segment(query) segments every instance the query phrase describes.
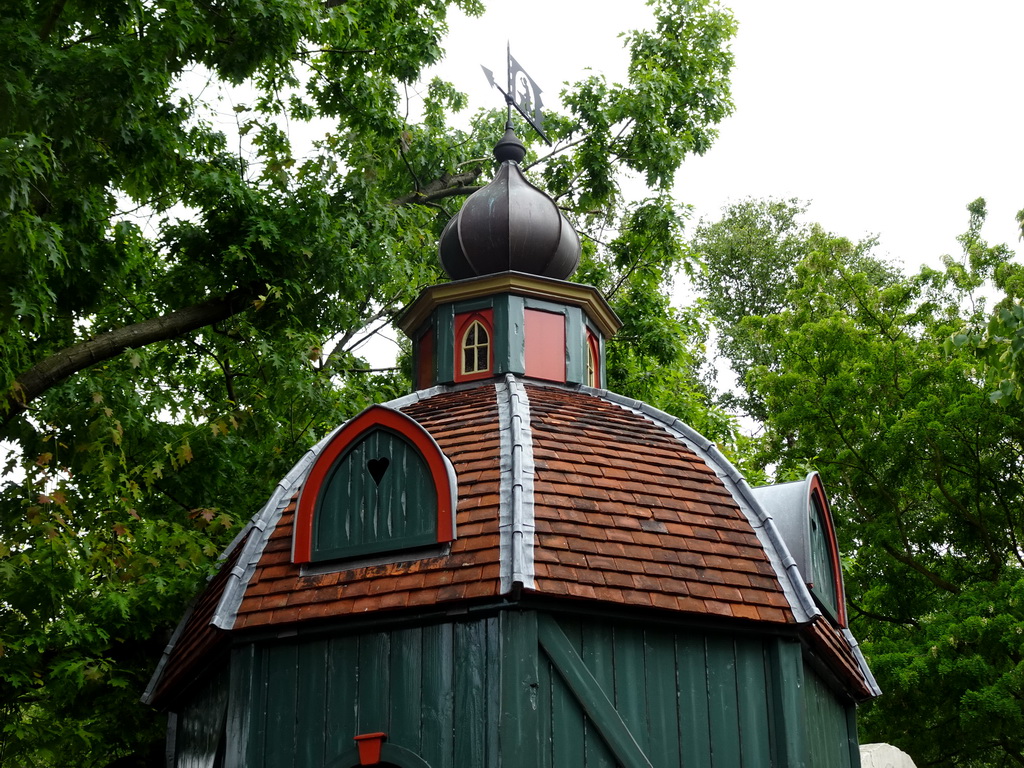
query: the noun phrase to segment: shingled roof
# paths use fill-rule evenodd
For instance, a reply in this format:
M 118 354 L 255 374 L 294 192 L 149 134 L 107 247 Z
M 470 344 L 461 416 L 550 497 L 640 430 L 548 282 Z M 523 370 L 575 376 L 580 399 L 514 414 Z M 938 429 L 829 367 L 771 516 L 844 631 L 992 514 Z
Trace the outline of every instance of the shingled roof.
M 415 420 L 430 433 L 456 470 L 458 498 L 455 541 L 423 556 L 363 561 L 315 567 L 294 564 L 291 555 L 296 503 L 311 465 L 330 439 L 330 435 L 303 457 L 224 556 L 224 565 L 177 632 L 190 637 L 170 645 L 146 694 L 155 704 L 222 639 L 231 633 L 438 607 L 495 601 L 513 594 L 660 610 L 678 615 L 811 628 L 815 649 L 836 659 L 864 697 L 878 691 L 852 639 L 823 618 L 776 529 L 736 470 L 708 441 L 681 422 L 644 404 L 598 389 L 529 383 L 510 375 L 500 382 L 425 390 L 387 404 Z

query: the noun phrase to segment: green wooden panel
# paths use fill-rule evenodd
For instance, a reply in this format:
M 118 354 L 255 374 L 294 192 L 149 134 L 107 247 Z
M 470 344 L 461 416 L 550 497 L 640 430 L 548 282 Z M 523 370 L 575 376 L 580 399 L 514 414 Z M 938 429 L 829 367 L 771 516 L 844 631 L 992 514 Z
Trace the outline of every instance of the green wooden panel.
M 434 315 L 436 332 L 435 341 L 435 347 L 437 378 L 438 383 L 450 383 L 454 381 L 455 362 L 454 316 L 454 307 L 450 303 L 437 308 Z
M 358 699 L 357 722 L 357 733 L 389 732 L 389 672 L 390 636 L 385 632 L 373 632 L 361 636 L 359 640 L 357 692 Z
M 454 765 L 459 766 L 481 765 L 483 761 L 487 727 L 484 688 L 486 680 L 486 626 L 481 622 L 456 623 L 454 630 L 455 652 L 455 696 Z
M 244 768 L 249 765 L 248 748 L 250 735 L 254 725 L 254 713 L 261 711 L 254 707 L 254 674 L 257 653 L 254 645 L 246 645 L 231 652 L 229 664 L 229 695 L 226 730 L 225 768 Z
M 710 765 L 711 751 L 711 734 L 705 639 L 703 635 L 683 635 L 676 638 L 677 683 L 680 694 L 680 763 L 683 768 L 706 768 Z
M 326 697 L 328 658 L 328 640 L 313 640 L 298 647 L 297 737 L 295 755 L 295 768 L 321 768 L 325 762 Z
M 550 659 L 554 667 L 573 693 L 585 712 L 598 729 L 619 762 L 628 768 L 653 768 L 634 736 L 620 716 L 608 695 L 599 685 L 554 619 L 542 615 L 538 622 L 538 638 L 543 649 Z
M 568 383 L 586 383 L 587 342 L 586 338 L 583 309 L 577 307 L 567 307 L 566 312 L 566 378 Z
M 181 768 L 212 768 L 219 753 L 223 752 L 224 729 L 228 704 L 228 680 L 226 674 L 217 674 L 202 691 L 178 716 L 175 738 L 176 767 Z
M 492 617 L 485 620 L 487 631 L 486 637 L 488 662 L 486 692 L 488 733 L 485 766 L 500 766 L 500 744 L 498 736 L 498 723 L 500 718 L 501 704 L 501 658 L 500 654 L 501 644 L 501 629 L 498 617 Z M 542 768 L 546 768 L 546 764 L 542 764 Z
M 849 758 L 851 768 L 861 768 L 858 732 L 856 718 L 856 707 L 851 704 L 847 704 L 845 708 L 846 712 L 847 736 L 847 747 Z
M 535 613 L 515 610 L 501 612 L 501 656 L 502 662 L 501 679 L 500 748 L 504 768 L 532 768 L 539 753 L 537 711 L 538 681 L 538 659 L 537 618 Z
M 582 640 L 582 658 L 587 668 L 604 691 L 615 692 L 615 631 L 611 623 L 604 622 L 588 623 L 587 629 Z M 592 723 L 587 723 L 585 736 L 586 748 L 586 768 L 615 768 L 618 764 L 609 750 L 607 745 Z
M 538 768 L 551 768 L 555 765 L 565 765 L 564 761 L 560 763 L 555 761 L 556 748 L 554 736 L 553 720 L 554 716 L 553 685 L 557 683 L 558 675 L 552 671 L 550 664 L 542 661 L 538 666 L 538 704 L 537 708 L 538 724 L 538 742 L 540 746 L 538 761 Z
M 313 527 L 312 560 L 321 561 L 431 544 L 437 540 L 437 492 L 424 459 L 408 441 L 388 430 L 379 429 L 371 432 L 352 446 L 330 471 L 317 501 Z
M 737 726 L 738 720 L 738 709 L 735 652 L 733 640 L 726 636 L 708 636 L 706 648 L 712 765 L 716 768 L 736 768 L 742 765 L 740 750 L 740 740 Z
M 523 297 L 511 295 L 495 297 L 493 320 L 495 340 L 494 367 L 495 373 L 510 373 L 521 375 L 525 372 L 524 307 Z
M 769 656 L 771 663 L 771 705 L 770 709 L 773 725 L 773 745 L 776 764 L 796 768 L 807 766 L 807 747 L 804 711 L 804 672 L 800 642 L 780 638 L 773 641 L 769 647 Z
M 645 752 L 655 765 L 675 766 L 680 764 L 680 724 L 679 697 L 676 676 L 675 646 L 673 636 L 666 632 L 647 630 L 645 634 L 643 647 L 646 682 L 648 738 Z
M 422 698 L 423 653 L 422 628 L 416 627 L 396 631 L 392 634 L 390 664 L 390 729 L 388 733 L 389 741 L 417 751 L 422 740 Z
M 852 768 L 853 762 L 850 746 L 849 722 L 846 703 L 841 702 L 813 671 L 805 669 L 804 676 L 805 682 L 804 691 L 808 736 L 809 765 L 817 768 Z
M 615 628 L 614 662 L 615 694 L 614 702 L 616 710 L 644 753 L 650 757 L 647 748 L 649 744 L 648 725 L 646 707 L 646 673 L 644 665 L 644 631 L 637 627 L 620 625 Z
M 422 698 L 422 738 L 419 753 L 433 768 L 454 768 L 452 760 L 454 731 L 453 706 L 454 654 L 453 628 L 449 623 L 424 627 L 422 639 L 423 655 L 421 694 Z
M 589 734 L 582 708 L 557 672 L 553 670 L 551 664 L 542 664 L 546 669 L 550 680 L 551 728 L 553 738 L 551 753 L 552 766 L 591 765 L 587 758 L 587 736 L 590 736 L 591 752 L 601 751 L 602 755 L 606 754 L 603 741 L 590 724 Z M 558 623 L 571 646 L 579 653 L 581 649 L 582 630 L 579 622 L 562 618 Z
M 325 753 L 328 760 L 351 749 L 354 745 L 351 738 L 358 733 L 356 729 L 357 717 L 357 687 L 359 642 L 357 637 L 338 637 L 331 640 L 328 647 L 327 688 L 326 746 Z
M 263 744 L 263 764 L 269 768 L 293 768 L 296 742 L 297 692 L 297 675 L 298 655 L 296 645 L 271 646 L 266 650 L 267 668 L 267 700 L 271 705 L 267 711 L 267 728 Z
M 741 750 L 744 768 L 770 768 L 772 764 L 768 714 L 770 707 L 764 646 L 761 640 L 738 638 L 735 643 L 738 704 L 738 716 Z

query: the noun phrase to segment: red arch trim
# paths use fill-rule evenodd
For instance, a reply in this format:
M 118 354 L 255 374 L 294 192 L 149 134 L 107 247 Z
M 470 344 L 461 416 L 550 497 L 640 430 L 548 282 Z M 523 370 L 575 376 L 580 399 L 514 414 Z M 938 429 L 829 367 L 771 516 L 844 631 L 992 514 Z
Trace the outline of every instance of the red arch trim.
M 330 441 L 313 464 L 300 495 L 296 513 L 293 540 L 293 562 L 298 564 L 311 562 L 312 556 L 312 534 L 316 502 L 329 472 L 336 461 L 352 445 L 369 432 L 378 428 L 389 429 L 407 439 L 423 457 L 437 492 L 437 526 L 439 543 L 455 540 L 454 517 L 456 499 L 454 470 L 431 435 L 418 423 L 399 411 L 380 405 L 373 405 L 346 423 Z

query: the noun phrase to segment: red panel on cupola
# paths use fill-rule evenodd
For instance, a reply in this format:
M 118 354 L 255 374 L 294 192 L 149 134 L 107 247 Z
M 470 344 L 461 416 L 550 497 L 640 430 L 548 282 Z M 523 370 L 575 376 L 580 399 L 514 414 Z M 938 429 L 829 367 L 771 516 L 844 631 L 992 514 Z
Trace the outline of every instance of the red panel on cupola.
M 560 382 L 566 382 L 566 372 L 565 316 L 561 314 L 532 309 L 525 309 L 525 375 L 535 378 Z

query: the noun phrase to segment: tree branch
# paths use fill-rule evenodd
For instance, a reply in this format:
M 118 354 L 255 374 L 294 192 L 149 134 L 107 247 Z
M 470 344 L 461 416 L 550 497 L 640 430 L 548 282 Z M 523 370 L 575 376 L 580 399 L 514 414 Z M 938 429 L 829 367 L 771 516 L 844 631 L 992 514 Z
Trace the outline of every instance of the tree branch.
M 911 556 L 900 551 L 886 542 L 881 542 L 880 547 L 895 559 L 922 575 L 933 585 L 953 594 L 959 594 L 961 589 L 919 563 Z
M 391 200 L 394 205 L 405 205 L 415 203 L 423 204 L 453 196 L 462 195 L 470 195 L 480 187 L 474 184 L 482 172 L 482 165 L 473 170 L 458 174 L 445 174 L 420 189 Z
M 260 290 L 257 286 L 236 289 L 223 296 L 214 298 L 153 318 L 102 333 L 86 341 L 67 347 L 37 363 L 15 379 L 9 391 L 0 396 L 0 429 L 29 408 L 30 403 L 54 386 L 76 373 L 95 364 L 112 358 L 127 350 L 174 338 L 241 313 L 251 305 Z

